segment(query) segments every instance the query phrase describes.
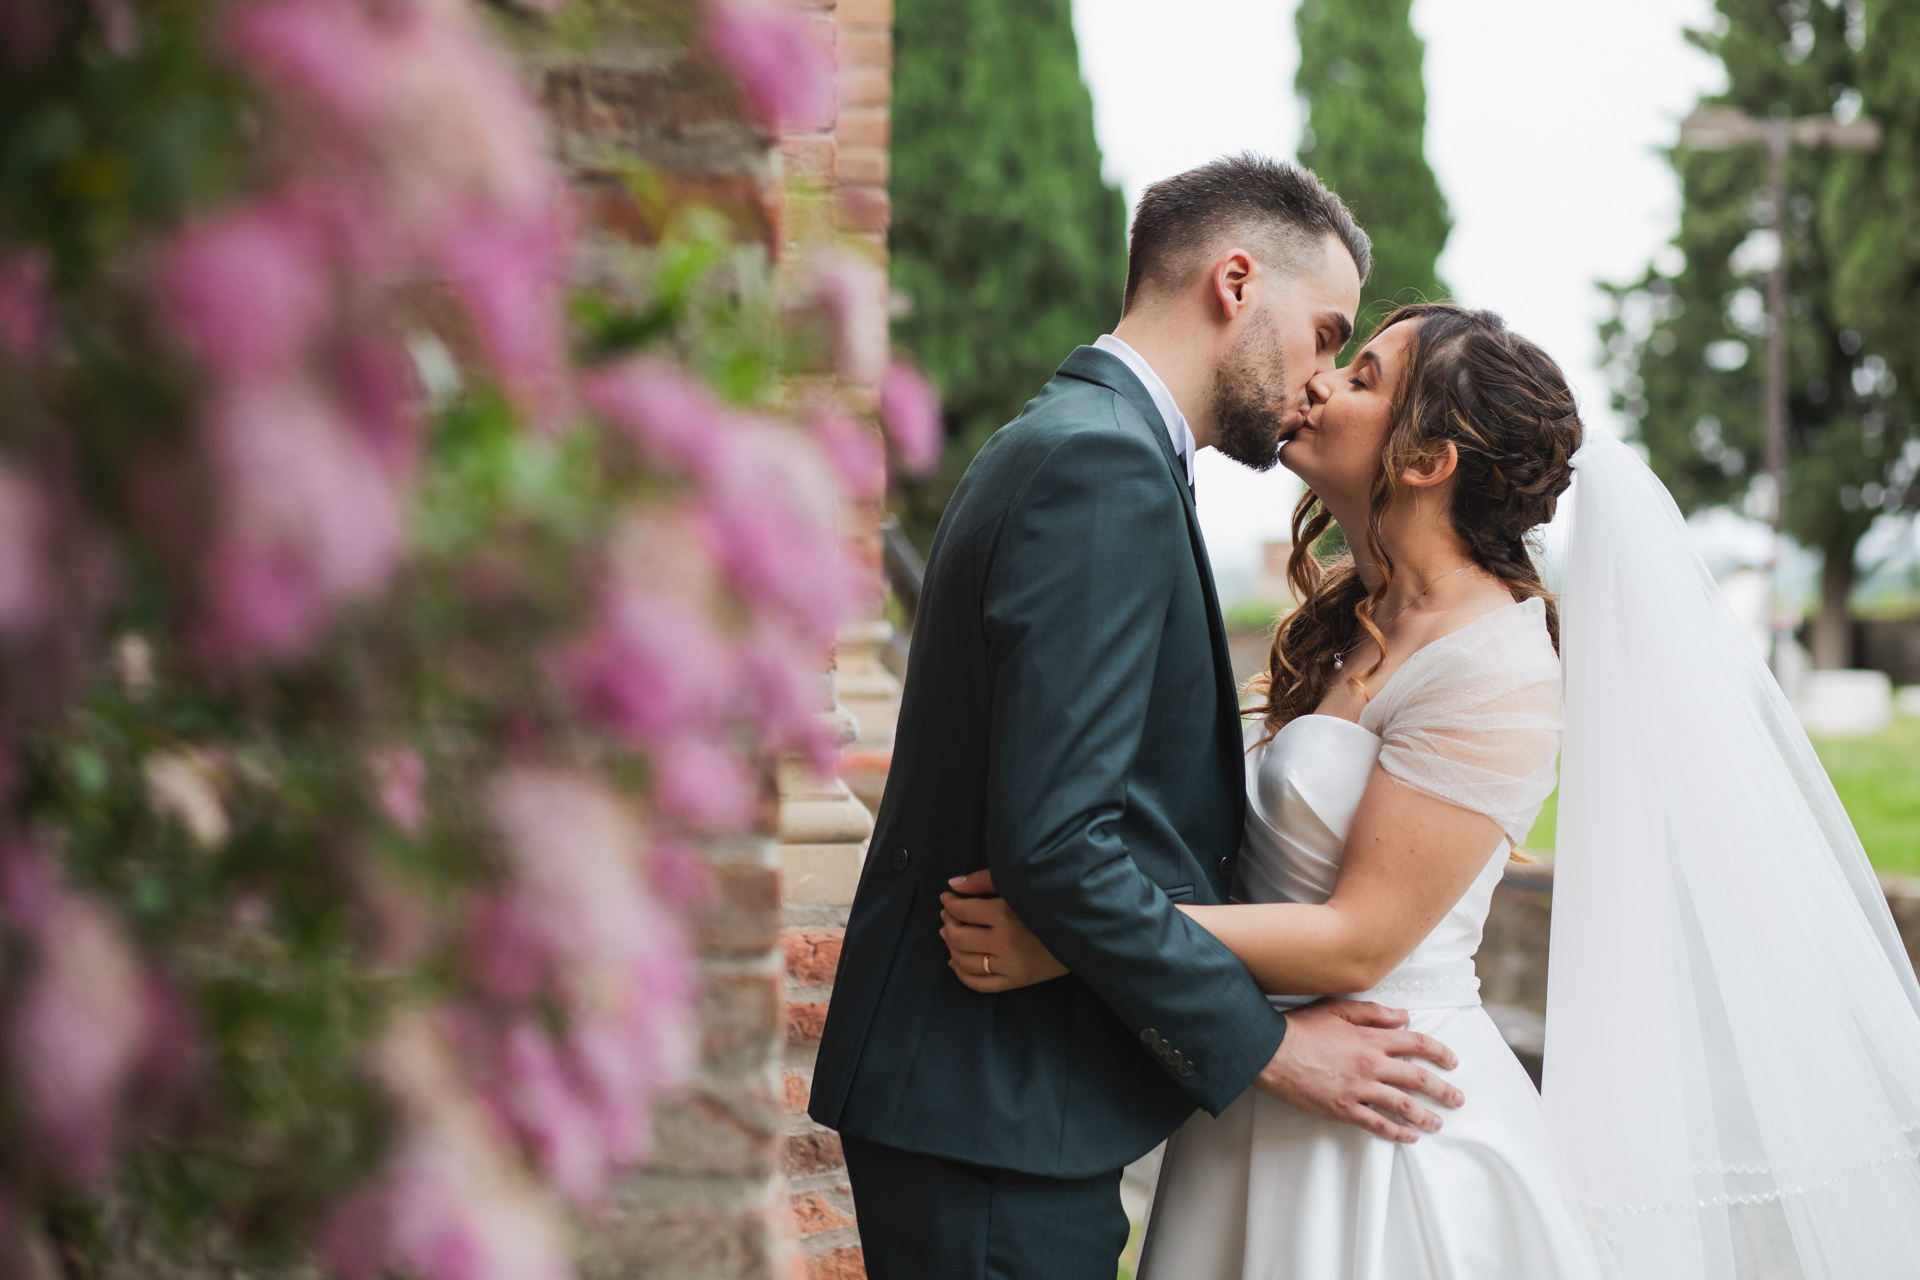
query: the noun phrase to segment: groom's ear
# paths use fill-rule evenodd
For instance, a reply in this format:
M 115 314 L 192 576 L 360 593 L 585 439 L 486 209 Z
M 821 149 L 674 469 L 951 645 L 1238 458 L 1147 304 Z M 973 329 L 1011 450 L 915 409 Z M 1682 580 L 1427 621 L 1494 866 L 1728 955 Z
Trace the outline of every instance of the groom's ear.
M 1214 260 L 1209 278 L 1209 284 L 1213 301 L 1219 306 L 1223 320 L 1232 321 L 1249 302 L 1248 287 L 1255 272 L 1255 264 L 1249 252 L 1241 248 L 1229 248 Z
M 1443 440 L 1437 445 L 1423 451 L 1402 471 L 1401 483 L 1418 488 L 1431 488 L 1444 482 L 1454 474 L 1458 465 L 1458 451 L 1454 440 Z

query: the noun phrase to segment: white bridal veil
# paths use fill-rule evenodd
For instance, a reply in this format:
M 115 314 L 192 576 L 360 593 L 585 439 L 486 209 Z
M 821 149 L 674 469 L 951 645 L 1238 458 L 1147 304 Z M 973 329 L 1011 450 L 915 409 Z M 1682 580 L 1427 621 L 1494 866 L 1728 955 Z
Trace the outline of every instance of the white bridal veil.
M 1566 718 L 1555 866 L 1544 1099 L 1579 1198 L 1623 1276 L 1643 1280 L 1870 1280 L 1920 1274 L 1920 988 L 1857 836 L 1787 702 L 1708 573 L 1668 492 L 1629 447 L 1592 433 L 1577 457 L 1572 531 L 1563 597 Z

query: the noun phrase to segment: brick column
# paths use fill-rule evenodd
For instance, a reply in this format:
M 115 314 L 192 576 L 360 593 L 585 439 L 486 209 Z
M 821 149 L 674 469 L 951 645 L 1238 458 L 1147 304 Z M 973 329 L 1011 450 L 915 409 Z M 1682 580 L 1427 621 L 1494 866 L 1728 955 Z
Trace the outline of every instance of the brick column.
M 713 843 L 704 849 L 713 888 L 696 935 L 703 982 L 701 1068 L 693 1085 L 656 1113 L 654 1150 L 647 1166 L 621 1179 L 608 1206 L 581 1235 L 580 1260 L 584 1280 L 795 1280 L 804 1273 L 782 1160 L 786 1105 L 781 1072 L 785 1037 L 781 888 L 783 848 L 771 831 L 757 837 Z M 543 99 L 586 226 L 586 272 L 613 290 L 628 289 L 677 210 L 696 205 L 722 214 L 737 242 L 761 245 L 776 262 L 795 235 L 832 235 L 825 217 L 807 225 L 805 200 L 788 205 L 787 155 L 762 128 L 745 119 L 733 83 L 699 44 L 679 45 L 670 31 L 637 22 L 613 5 L 592 9 L 592 38 L 529 36 L 522 50 Z M 808 155 L 791 157 L 805 195 Z
M 788 1015 L 784 1065 L 786 1106 L 785 1168 L 809 1280 L 865 1280 L 840 1140 L 805 1115 L 815 1057 L 850 907 L 890 757 L 900 684 L 878 661 L 891 633 L 878 615 L 842 630 L 838 646 L 835 708 L 847 715 L 853 739 L 842 753 L 838 777 L 818 778 L 792 767 L 782 774 L 783 903 Z M 821 223 L 830 225 L 830 239 L 842 252 L 859 253 L 880 268 L 875 287 L 883 288 L 890 206 L 888 197 L 893 14 L 891 0 L 811 0 L 834 21 L 839 85 L 839 114 L 831 135 L 783 139 L 789 244 L 820 244 Z M 850 541 L 877 573 L 880 564 L 879 503 L 857 503 L 845 511 Z M 877 408 L 876 369 L 841 368 L 839 386 L 850 402 L 872 414 Z
M 838 1136 L 816 1124 L 805 1114 L 818 1047 L 847 918 L 873 824 L 868 811 L 837 778 L 818 778 L 796 768 L 782 778 L 782 835 L 787 1031 L 784 1060 L 785 1122 L 785 1165 L 809 1280 L 854 1280 L 865 1275 L 854 1224 L 853 1206 Z

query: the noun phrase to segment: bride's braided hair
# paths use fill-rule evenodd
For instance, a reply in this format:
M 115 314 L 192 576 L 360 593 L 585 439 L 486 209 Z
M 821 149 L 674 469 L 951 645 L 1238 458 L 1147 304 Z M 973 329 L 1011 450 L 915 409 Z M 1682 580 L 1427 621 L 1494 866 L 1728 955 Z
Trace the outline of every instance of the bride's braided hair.
M 1538 572 L 1528 542 L 1531 532 L 1552 518 L 1559 497 L 1572 481 L 1571 459 L 1584 434 L 1573 397 L 1559 366 L 1536 345 L 1508 329 L 1497 315 L 1447 304 L 1416 304 L 1397 308 L 1375 331 L 1418 319 L 1405 371 L 1392 401 L 1389 430 L 1373 485 L 1365 537 L 1384 577 L 1370 594 L 1347 554 L 1322 565 L 1312 550 L 1333 519 L 1310 489 L 1303 495 L 1293 514 L 1288 580 L 1301 605 L 1277 625 L 1266 669 L 1249 684 L 1268 735 L 1321 704 L 1336 673 L 1333 659 L 1354 649 L 1362 629 L 1375 640 L 1381 656 L 1367 672 L 1348 674 L 1347 682 L 1366 697 L 1366 681 L 1385 663 L 1386 641 L 1373 619 L 1395 576 L 1393 562 L 1381 540 L 1381 519 L 1398 495 L 1400 474 L 1447 440 L 1455 443 L 1458 459 L 1448 513 L 1476 565 L 1501 579 L 1517 602 L 1536 597 L 1545 600 L 1548 629 L 1558 648 L 1558 611 Z

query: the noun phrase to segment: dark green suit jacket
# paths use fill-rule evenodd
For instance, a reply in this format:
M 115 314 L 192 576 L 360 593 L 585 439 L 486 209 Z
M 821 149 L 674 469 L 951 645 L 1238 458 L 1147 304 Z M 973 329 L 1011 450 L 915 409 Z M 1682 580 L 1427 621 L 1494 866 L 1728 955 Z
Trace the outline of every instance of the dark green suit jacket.
M 1079 1178 L 1114 1169 L 1150 1150 L 1199 1106 L 1217 1114 L 1248 1087 L 1278 1046 L 1286 1028 L 1239 961 L 1173 905 L 1224 901 L 1240 842 L 1244 803 L 1240 725 L 1221 614 L 1184 467 L 1144 386 L 1117 358 L 1082 346 L 1017 418 L 984 446 L 951 499 L 930 551 L 890 772 L 848 927 L 814 1077 L 810 1114 L 822 1124 L 885 1145 L 1030 1173 Z M 1012 907 L 1073 974 L 1004 995 L 973 994 L 948 970 L 937 901 L 949 878 L 986 866 Z

